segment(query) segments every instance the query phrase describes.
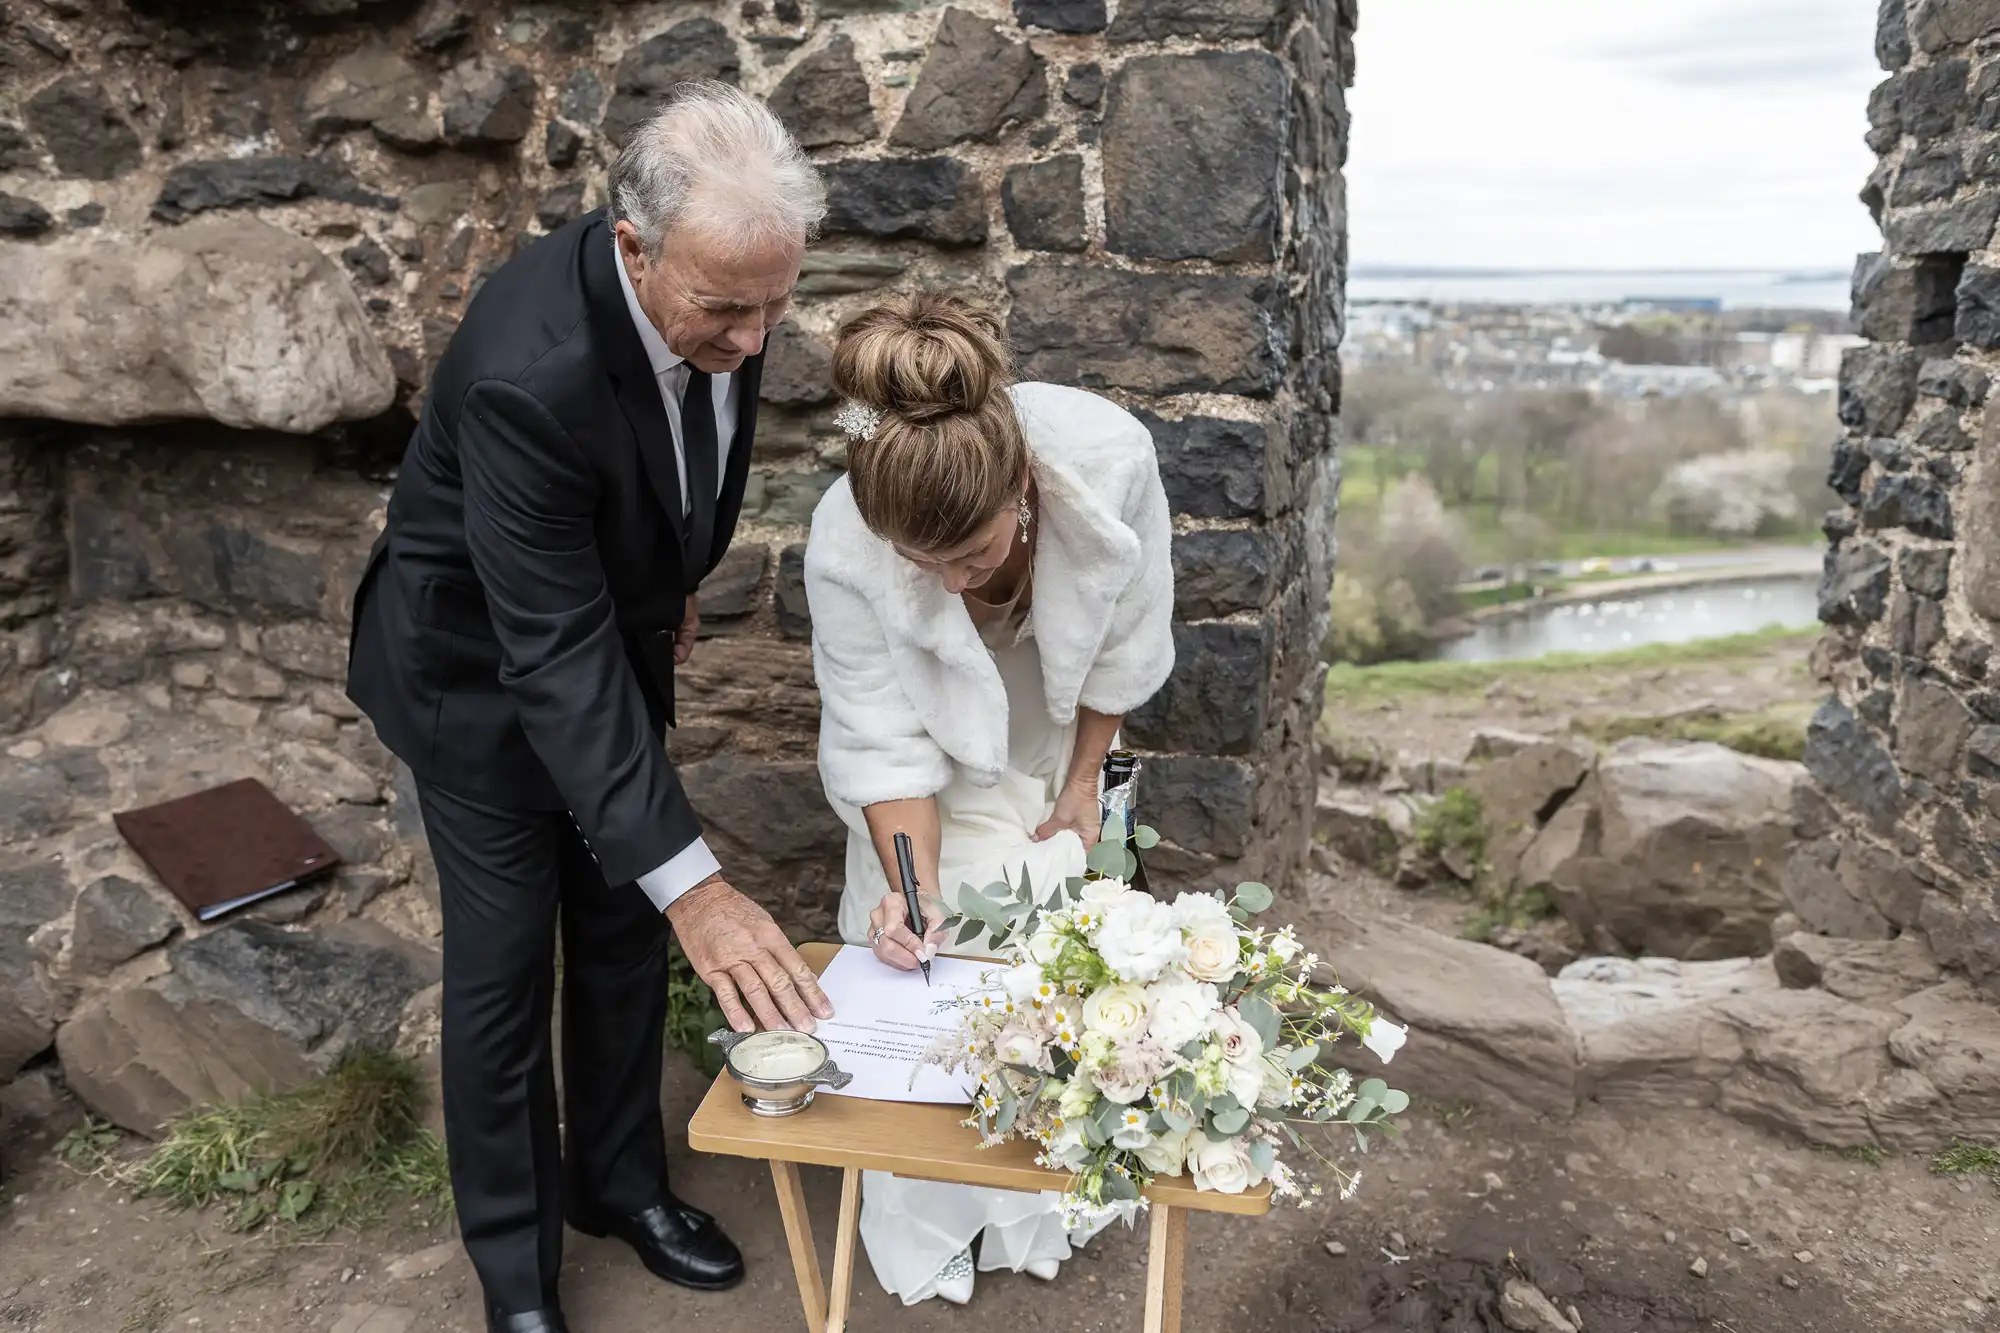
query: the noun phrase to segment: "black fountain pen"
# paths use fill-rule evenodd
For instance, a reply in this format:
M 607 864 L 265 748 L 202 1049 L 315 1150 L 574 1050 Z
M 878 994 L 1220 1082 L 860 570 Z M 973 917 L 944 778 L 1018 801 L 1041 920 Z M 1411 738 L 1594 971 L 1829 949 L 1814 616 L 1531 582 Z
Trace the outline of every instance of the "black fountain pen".
M 908 834 L 897 832 L 893 839 L 897 857 L 902 890 L 908 915 L 909 930 L 921 942 L 926 938 L 926 928 L 920 905 L 918 881 L 914 870 L 912 844 Z M 918 962 L 928 987 L 931 983 L 931 963 L 919 953 Z

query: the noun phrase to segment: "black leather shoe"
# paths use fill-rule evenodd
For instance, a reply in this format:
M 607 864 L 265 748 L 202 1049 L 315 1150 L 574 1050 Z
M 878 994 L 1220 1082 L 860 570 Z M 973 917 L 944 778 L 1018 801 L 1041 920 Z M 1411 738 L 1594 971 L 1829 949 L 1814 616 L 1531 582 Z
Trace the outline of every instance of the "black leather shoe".
M 722 1290 L 735 1286 L 744 1276 L 742 1254 L 710 1216 L 668 1195 L 662 1204 L 631 1215 L 604 1214 L 582 1206 L 572 1208 L 568 1221 L 573 1228 L 590 1237 L 614 1236 L 632 1246 L 647 1269 L 661 1279 L 697 1290 Z
M 515 1314 L 504 1314 L 489 1304 L 487 1308 L 487 1333 L 569 1333 L 561 1310 L 553 1307 Z

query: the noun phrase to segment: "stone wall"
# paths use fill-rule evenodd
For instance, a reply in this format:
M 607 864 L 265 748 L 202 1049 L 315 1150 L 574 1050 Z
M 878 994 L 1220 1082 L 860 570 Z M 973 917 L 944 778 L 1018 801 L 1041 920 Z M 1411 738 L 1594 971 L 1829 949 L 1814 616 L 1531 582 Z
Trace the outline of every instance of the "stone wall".
M 1989 387 L 2000 364 L 2000 252 L 1994 245 L 2000 198 L 2000 7 L 1985 0 L 1882 0 L 1877 55 L 1889 75 L 1871 98 L 1869 143 L 1881 157 L 1861 196 L 1884 230 L 1884 250 L 1860 257 L 1854 279 L 1855 324 L 1872 342 L 1848 354 L 1841 376 L 1840 415 L 1847 432 L 1837 447 L 1830 481 L 1846 504 L 1825 521 L 1832 544 L 1821 589 L 1821 616 L 1830 628 L 1816 659 L 1835 694 L 1812 722 L 1806 761 L 1824 795 L 1806 815 L 1812 837 L 1788 868 L 1788 897 L 1807 928 L 1826 935 L 1879 939 L 1914 933 L 1925 937 L 1939 961 L 2000 993 L 2000 661 L 1992 660 L 2000 628 L 2000 413 L 1989 409 Z
M 832 329 L 885 289 L 937 282 L 1004 307 L 1025 374 L 1104 389 L 1153 427 L 1175 516 L 1179 669 L 1160 697 L 1130 720 L 1129 739 L 1151 755 L 1144 807 L 1170 838 L 1153 860 L 1164 879 L 1287 878 L 1303 866 L 1313 788 L 1309 754 L 1330 570 L 1344 239 L 1345 90 L 1353 67 L 1354 0 L 982 0 L 742 0 L 741 5 L 368 0 L 194 6 L 174 0 L 21 0 L 0 32 L 0 417 L 0 684 L 0 728 L 30 728 L 95 688 L 142 691 L 162 716 L 307 746 L 358 766 L 393 810 L 391 765 L 337 693 L 348 596 L 428 372 L 480 282 L 520 246 L 601 202 L 616 137 L 683 78 L 722 77 L 765 97 L 825 165 L 833 212 L 806 265 L 797 317 L 775 336 L 755 467 L 736 549 L 703 593 L 706 638 L 688 671 L 674 753 L 724 859 L 802 932 L 830 931 L 842 833 L 821 799 L 801 557 L 808 515 L 844 461 L 825 372 Z

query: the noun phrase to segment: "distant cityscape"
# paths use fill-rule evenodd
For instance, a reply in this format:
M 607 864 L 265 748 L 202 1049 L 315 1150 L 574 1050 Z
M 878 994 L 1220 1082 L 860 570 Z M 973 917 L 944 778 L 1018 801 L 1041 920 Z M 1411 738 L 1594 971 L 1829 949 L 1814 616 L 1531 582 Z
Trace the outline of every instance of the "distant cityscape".
M 1614 398 L 1745 393 L 1780 387 L 1814 395 L 1834 390 L 1843 352 L 1863 342 L 1847 328 L 1846 279 L 1828 273 L 1522 272 L 1374 267 L 1357 269 L 1349 291 L 1349 320 L 1342 356 L 1350 365 L 1393 364 L 1426 371 L 1457 392 L 1478 393 L 1507 388 L 1575 388 Z

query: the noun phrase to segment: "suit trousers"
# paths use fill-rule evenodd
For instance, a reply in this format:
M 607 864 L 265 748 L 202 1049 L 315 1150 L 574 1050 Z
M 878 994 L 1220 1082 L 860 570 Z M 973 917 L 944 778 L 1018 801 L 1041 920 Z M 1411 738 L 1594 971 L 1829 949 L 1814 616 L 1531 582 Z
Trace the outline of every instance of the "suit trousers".
M 514 1314 L 556 1304 L 566 1202 L 613 1214 L 637 1213 L 662 1202 L 667 1190 L 661 1088 L 669 925 L 636 884 L 608 886 L 581 834 L 566 813 L 494 809 L 419 779 L 419 802 L 438 874 L 443 922 L 442 1097 L 451 1180 L 463 1241 L 492 1305 Z M 560 927 L 563 1006 L 561 1114 L 550 1035 Z

